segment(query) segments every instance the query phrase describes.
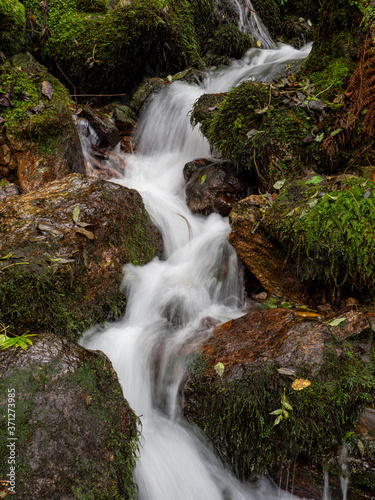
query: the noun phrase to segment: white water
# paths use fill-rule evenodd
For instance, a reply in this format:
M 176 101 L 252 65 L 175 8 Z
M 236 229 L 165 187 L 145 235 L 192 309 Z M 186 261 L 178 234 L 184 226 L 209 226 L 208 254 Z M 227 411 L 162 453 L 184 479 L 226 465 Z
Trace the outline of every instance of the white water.
M 274 48 L 275 46 L 268 31 L 262 22 L 260 18 L 256 12 L 250 0 L 233 0 L 233 4 L 234 3 L 238 12 L 238 25 L 240 30 L 246 33 L 250 34 L 258 41 L 260 41 L 262 48 L 267 49 Z
M 209 155 L 209 146 L 198 130 L 191 130 L 188 114 L 195 100 L 205 92 L 221 92 L 227 90 L 244 78 L 268 79 L 274 75 L 276 65 L 307 56 L 309 48 L 298 51 L 283 45 L 278 49 L 266 51 L 251 50 L 242 61 L 235 63 L 224 72 L 209 75 L 202 86 L 192 85 L 182 82 L 174 82 L 157 95 L 143 117 L 140 126 L 139 153 L 119 156 L 125 167 L 124 178 L 116 181 L 140 192 L 151 218 L 162 232 L 165 245 L 165 261 L 155 259 L 144 267 L 137 267 L 129 264 L 124 267 L 124 285 L 127 289 L 129 298 L 126 314 L 122 320 L 105 328 L 95 328 L 84 335 L 82 343 L 86 348 L 103 350 L 110 358 L 122 384 L 125 396 L 142 421 L 142 446 L 135 475 L 141 500 L 257 500 L 290 499 L 295 497 L 280 490 L 269 481 L 264 480 L 255 485 L 241 484 L 230 474 L 207 448 L 201 436 L 197 436 L 181 417 L 177 397 L 179 385 L 183 377 L 187 357 L 207 336 L 207 329 L 202 326 L 205 318 L 210 317 L 222 322 L 243 314 L 243 297 L 236 256 L 227 239 L 230 230 L 228 220 L 212 213 L 208 218 L 191 214 L 185 203 L 182 170 L 185 163 L 192 159 Z

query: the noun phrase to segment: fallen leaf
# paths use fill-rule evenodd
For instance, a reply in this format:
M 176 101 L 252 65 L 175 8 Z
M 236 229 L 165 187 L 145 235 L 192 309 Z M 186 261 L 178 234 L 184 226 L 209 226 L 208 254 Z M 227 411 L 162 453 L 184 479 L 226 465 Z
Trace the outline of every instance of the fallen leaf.
M 347 321 L 348 320 L 344 317 L 340 318 L 336 318 L 328 323 L 329 326 L 337 326 L 344 322 L 345 321 Z
M 283 375 L 293 376 L 295 374 L 295 370 L 294 369 L 286 368 L 282 368 L 284 367 L 277 369 L 278 373 L 282 374 Z
M 81 227 L 78 227 L 74 230 L 79 233 L 87 237 L 88 239 L 93 240 L 95 237 L 95 235 L 91 232 Z
M 258 47 L 261 47 L 261 42 L 259 39 L 256 43 Z
M 214 367 L 215 371 L 217 372 L 220 377 L 222 377 L 222 376 L 224 372 L 224 364 L 220 362 L 218 362 Z
M 311 385 L 311 383 L 309 380 L 305 379 L 296 379 L 292 384 L 292 389 L 296 391 L 299 391 L 304 389 Z
M 315 318 L 320 317 L 320 314 L 318 313 L 307 311 L 296 311 L 296 314 L 301 317 L 311 318 Z
M 79 204 L 75 206 L 72 213 L 72 218 L 74 223 L 77 223 L 80 211 L 80 207 Z
M 202 174 L 200 181 L 202 185 L 206 180 L 206 174 L 205 174 L 203 176 Z
M 42 94 L 48 98 L 50 100 L 51 100 L 54 92 L 53 89 L 52 84 L 48 81 L 43 81 L 41 87 Z
M 285 179 L 278 181 L 273 185 L 273 188 L 278 190 L 282 188 L 283 187 L 285 183 Z
M 323 178 L 319 176 L 313 176 L 313 177 L 309 179 L 305 182 L 306 186 L 308 184 L 318 184 L 322 182 L 323 180 Z

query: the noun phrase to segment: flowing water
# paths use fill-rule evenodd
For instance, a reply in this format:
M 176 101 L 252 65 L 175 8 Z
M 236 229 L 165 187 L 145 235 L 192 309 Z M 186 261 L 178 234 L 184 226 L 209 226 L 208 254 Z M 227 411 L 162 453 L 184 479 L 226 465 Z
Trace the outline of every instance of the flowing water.
M 243 79 L 269 80 L 279 73 L 281 65 L 307 56 L 310 46 L 297 51 L 285 45 L 273 50 L 250 50 L 243 60 L 234 63 L 223 71 L 209 74 L 201 86 L 176 81 L 157 94 L 141 119 L 137 154 L 132 155 L 118 154 L 109 166 L 115 169 L 122 165 L 125 177 L 114 181 L 138 190 L 152 219 L 162 232 L 165 246 L 165 261 L 156 259 L 141 268 L 128 263 L 124 268 L 124 283 L 129 296 L 126 314 L 121 321 L 103 328 L 95 328 L 83 335 L 82 344 L 88 348 L 102 350 L 109 356 L 120 379 L 126 398 L 142 421 L 142 445 L 135 475 L 141 500 L 265 500 L 294 498 L 265 479 L 256 485 L 241 484 L 229 473 L 207 447 L 203 439 L 184 422 L 178 403 L 178 389 L 184 374 L 186 360 L 197 345 L 207 338 L 207 330 L 204 326 L 207 317 L 223 322 L 244 314 L 244 300 L 236 255 L 227 240 L 230 229 L 228 219 L 215 214 L 205 217 L 192 214 L 186 206 L 184 192 L 183 167 L 189 160 L 210 156 L 209 145 L 197 129 L 192 130 L 189 120 L 189 113 L 195 100 L 204 93 L 226 91 Z

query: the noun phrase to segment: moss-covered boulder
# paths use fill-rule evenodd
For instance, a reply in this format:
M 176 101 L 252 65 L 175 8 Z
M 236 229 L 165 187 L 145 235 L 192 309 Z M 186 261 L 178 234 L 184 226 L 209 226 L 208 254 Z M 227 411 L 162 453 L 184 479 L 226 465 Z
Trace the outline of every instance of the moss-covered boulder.
M 321 111 L 326 106 L 322 102 L 311 98 L 306 89 L 310 91 L 308 82 L 297 83 L 292 80 L 286 79 L 275 85 L 245 81 L 225 95 L 203 96 L 196 101 L 192 115 L 192 124 L 199 123 L 203 133 L 214 147 L 225 157 L 234 161 L 239 169 L 243 169 L 258 177 L 265 187 L 270 188 L 275 180 L 289 178 L 302 173 L 306 165 L 319 165 L 319 169 L 325 166 L 325 155 L 319 142 L 315 141 L 312 133 L 315 129 L 320 130 L 324 122 L 320 122 Z
M 201 13 L 195 12 L 196 2 L 185 0 L 134 0 L 130 2 L 117 2 L 108 10 L 106 6 L 107 2 L 96 2 L 101 8 L 93 10 L 90 6 L 91 2 L 80 2 L 73 0 L 63 3 L 58 0 L 48 1 L 48 15 L 38 0 L 25 0 L 23 4 L 32 17 L 30 29 L 38 33 L 39 38 L 31 42 L 33 47 L 38 47 L 41 60 L 56 74 L 61 75 L 60 69 L 67 78 L 66 83 L 75 87 L 78 93 L 118 93 L 129 92 L 147 76 L 156 76 L 163 73 L 168 74 L 181 70 L 197 59 L 199 45 L 196 30 L 196 19 Z M 200 2 L 207 5 L 213 10 L 212 2 Z M 45 29 L 48 25 L 49 30 L 47 37 Z
M 72 499 L 84 498 L 130 500 L 135 494 L 133 475 L 138 444 L 138 420 L 123 396 L 120 384 L 109 360 L 104 354 L 87 350 L 54 334 L 42 334 L 33 338 L 33 343 L 26 351 L 9 348 L 0 352 L 0 380 L 1 394 L 0 403 L 2 424 L 0 428 L 0 444 L 2 460 L 0 465 L 1 477 L 10 481 L 9 488 L 16 493 L 15 498 L 22 498 L 46 500 L 61 498 Z
M 9 57 L 24 50 L 25 40 L 24 36 L 25 34 L 25 27 L 26 23 L 25 8 L 23 4 L 17 0 L 2 0 L 0 7 L 0 24 L 1 28 L 0 35 L 0 53 L 2 52 L 4 56 Z
M 70 172 L 84 172 L 84 164 L 82 151 L 77 131 L 71 115 L 71 100 L 66 88 L 29 54 L 18 54 L 0 67 L 0 90 L 2 94 L 1 109 L 0 141 L 2 153 L 0 157 L 0 176 L 12 181 L 17 180 L 24 193 L 40 186 L 49 181 L 64 177 Z
M 368 179 L 345 175 L 327 178 L 315 175 L 311 175 L 299 179 L 285 185 L 274 203 L 266 212 L 262 224 L 269 236 L 275 239 L 282 245 L 284 253 L 296 267 L 298 276 L 308 284 L 311 290 L 332 290 L 328 297 L 333 293 L 350 294 L 364 300 L 372 299 L 374 295 L 374 286 L 373 279 L 375 268 L 375 258 L 373 229 L 374 223 L 375 184 Z
M 21 334 L 28 330 L 43 332 L 53 331 L 64 336 L 75 338 L 92 324 L 114 319 L 123 314 L 126 303 L 126 292 L 119 290 L 123 276 L 122 267 L 126 262 L 143 265 L 162 252 L 162 240 L 159 232 L 150 220 L 139 193 L 116 184 L 76 174 L 71 174 L 63 179 L 51 182 L 42 189 L 1 202 L 0 214 L 1 293 L 3 298 L 0 307 L 0 321 L 14 332 Z
M 253 311 L 242 317 L 216 327 L 200 353 L 193 356 L 184 389 L 184 414 L 191 421 L 204 430 L 219 455 L 241 479 L 254 479 L 263 473 L 284 467 L 292 472 L 296 457 L 310 464 L 319 464 L 321 478 L 324 460 L 337 454 L 348 432 L 354 431 L 359 414 L 366 403 L 372 403 L 375 393 L 375 370 L 370 321 L 364 314 L 352 311 L 343 321 L 311 319 L 306 311 L 278 309 Z M 363 498 L 351 493 L 348 498 Z M 322 496 L 323 484 L 319 494 L 316 498 Z M 348 335 L 342 334 L 346 326 Z

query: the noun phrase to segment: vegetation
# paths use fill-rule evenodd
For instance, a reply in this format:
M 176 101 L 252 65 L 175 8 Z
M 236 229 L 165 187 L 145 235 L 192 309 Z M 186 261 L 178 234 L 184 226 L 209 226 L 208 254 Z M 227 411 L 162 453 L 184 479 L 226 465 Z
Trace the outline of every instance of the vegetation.
M 2 0 L 0 7 L 0 24 L 1 28 L 0 35 L 0 56 L 3 51 L 3 55 L 8 57 L 20 52 L 24 49 L 24 36 L 26 20 L 25 15 L 25 8 L 23 4 L 17 0 Z
M 269 472 L 274 465 L 282 463 L 286 466 L 294 461 L 297 456 L 308 456 L 310 460 L 322 460 L 327 452 L 335 450 L 344 437 L 354 427 L 360 410 L 372 401 L 375 393 L 375 373 L 374 354 L 371 362 L 364 362 L 350 344 L 332 340 L 323 367 L 316 374 L 308 367 L 296 367 L 295 377 L 303 377 L 311 380 L 311 385 L 300 392 L 292 389 L 292 377 L 279 374 L 274 366 L 251 369 L 237 379 L 211 376 L 215 372 L 204 357 L 199 357 L 191 364 L 189 381 L 185 396 L 186 401 L 185 412 L 188 418 L 203 428 L 221 458 L 230 465 L 240 479 L 256 479 L 260 474 Z M 274 408 L 280 408 L 280 399 L 284 412 L 287 404 L 292 409 L 279 425 L 275 425 Z M 189 396 L 191 388 L 193 396 Z

